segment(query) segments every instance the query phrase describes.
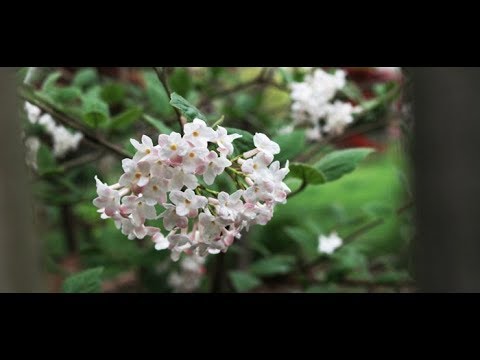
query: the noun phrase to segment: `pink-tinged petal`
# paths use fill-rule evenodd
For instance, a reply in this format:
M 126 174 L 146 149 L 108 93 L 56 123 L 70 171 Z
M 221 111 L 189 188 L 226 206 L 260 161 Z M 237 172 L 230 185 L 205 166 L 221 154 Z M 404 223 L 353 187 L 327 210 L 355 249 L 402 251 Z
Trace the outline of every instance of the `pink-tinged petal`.
M 138 181 L 137 185 L 140 187 L 143 187 L 148 184 L 148 183 L 150 179 L 148 176 L 141 176 L 139 180 Z
M 179 216 L 187 216 L 189 214 L 190 210 L 190 209 L 186 207 L 183 203 L 181 203 L 177 205 L 176 210 L 176 214 Z
M 132 144 L 134 148 L 140 151 L 142 151 L 142 146 L 138 141 L 134 139 L 130 139 L 130 143 Z
M 180 191 L 176 190 L 172 190 L 170 193 L 170 200 L 176 205 L 177 205 L 183 202 L 184 198 L 184 194 Z
M 145 135 L 143 135 L 142 138 L 142 143 L 148 146 L 149 147 L 153 147 L 153 142 L 151 138 Z

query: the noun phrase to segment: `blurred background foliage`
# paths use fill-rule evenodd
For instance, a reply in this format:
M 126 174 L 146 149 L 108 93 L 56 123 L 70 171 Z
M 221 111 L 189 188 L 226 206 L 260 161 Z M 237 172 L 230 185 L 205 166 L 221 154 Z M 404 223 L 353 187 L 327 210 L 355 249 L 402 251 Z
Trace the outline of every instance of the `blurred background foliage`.
M 281 145 L 282 151 L 277 158 L 283 162 L 310 154 L 309 161 L 317 160 L 335 148 L 375 147 L 377 151 L 360 164 L 356 170 L 334 182 L 308 186 L 285 205 L 277 206 L 272 220 L 265 226 L 255 226 L 223 256 L 211 255 L 207 258 L 205 272 L 196 291 L 210 292 L 214 281 L 221 283 L 218 291 L 241 292 L 343 292 L 414 291 L 414 285 L 409 273 L 408 246 L 413 233 L 412 214 L 407 208 L 411 199 L 408 165 L 404 140 L 408 129 L 402 121 L 398 82 L 366 77 L 367 81 L 350 81 L 342 96 L 352 101 L 362 99 L 362 104 L 372 110 L 359 119 L 344 136 L 320 144 L 308 142 L 302 130 L 281 136 L 279 129 L 291 123 L 288 83 L 301 80 L 308 71 L 300 68 L 168 68 L 167 72 L 170 88 L 196 106 L 212 124 L 224 115 L 223 126 L 266 133 Z M 156 251 L 150 240 L 129 240 L 116 229 L 112 221 L 101 220 L 92 202 L 96 195 L 94 175 L 113 184 L 121 173 L 121 157 L 99 144 L 97 138 L 104 139 L 130 154 L 134 152 L 129 140 L 145 134 L 157 139 L 159 133 L 178 131 L 179 127 L 169 97 L 152 68 L 46 68 L 39 71 L 31 86 L 19 85 L 20 96 L 36 104 L 41 104 L 77 121 L 78 129 L 88 135 L 78 149 L 59 159 L 52 154 L 51 142 L 38 125 L 30 124 L 22 110 L 26 135 L 36 134 L 43 140 L 37 156 L 38 170 L 32 172 L 32 184 L 37 201 L 35 206 L 37 232 L 46 246 L 46 261 L 50 291 L 81 292 L 85 291 L 156 292 L 175 292 L 168 280 L 172 272 L 179 271 L 179 264 L 170 260 L 168 251 Z M 336 231 L 346 242 L 331 256 L 318 253 L 318 237 Z M 352 69 L 347 79 L 362 78 L 370 69 Z M 294 190 L 300 186 L 300 180 L 290 177 L 286 183 Z M 20 85 L 28 71 L 25 67 L 18 74 Z M 219 179 L 219 188 L 228 189 L 228 181 Z

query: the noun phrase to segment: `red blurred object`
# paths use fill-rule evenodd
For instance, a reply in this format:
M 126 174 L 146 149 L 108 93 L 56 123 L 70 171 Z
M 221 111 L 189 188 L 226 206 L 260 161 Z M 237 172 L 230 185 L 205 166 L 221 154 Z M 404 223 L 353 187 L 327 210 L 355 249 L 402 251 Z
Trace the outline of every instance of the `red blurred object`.
M 347 67 L 343 69 L 347 72 L 347 77 L 352 80 L 359 83 L 385 82 L 388 81 L 402 81 L 402 76 L 401 71 L 395 68 L 391 68 L 386 67 L 382 68 L 370 67 Z
M 386 147 L 385 145 L 379 142 L 372 140 L 365 135 L 357 134 L 353 134 L 346 137 L 335 141 L 335 145 L 341 148 L 347 148 L 366 147 L 373 148 L 380 152 L 384 151 Z

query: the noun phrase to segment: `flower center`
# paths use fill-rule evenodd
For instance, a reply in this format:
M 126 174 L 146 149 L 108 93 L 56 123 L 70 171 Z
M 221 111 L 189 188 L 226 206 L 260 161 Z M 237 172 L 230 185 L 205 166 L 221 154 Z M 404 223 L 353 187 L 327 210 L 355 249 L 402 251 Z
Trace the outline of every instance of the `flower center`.
M 146 154 L 150 154 L 151 152 L 151 150 L 150 149 L 146 149 L 145 153 L 146 151 Z
M 259 165 L 255 164 L 253 165 L 253 169 L 257 170 L 258 166 Z
M 142 175 L 140 172 L 138 172 L 135 174 L 135 178 L 137 179 L 140 179 Z
M 187 199 L 184 200 L 185 204 L 189 205 L 190 203 L 191 205 L 191 201 Z
M 197 131 L 195 131 L 191 134 L 195 137 L 198 137 L 199 136 L 199 132 Z
M 159 189 L 157 185 L 153 185 L 152 189 L 155 191 L 158 191 Z
M 177 150 L 177 145 L 176 144 L 172 144 L 170 147 L 171 150 L 173 151 Z
M 189 156 L 190 158 L 194 158 L 195 157 L 195 153 L 191 152 L 190 151 Z

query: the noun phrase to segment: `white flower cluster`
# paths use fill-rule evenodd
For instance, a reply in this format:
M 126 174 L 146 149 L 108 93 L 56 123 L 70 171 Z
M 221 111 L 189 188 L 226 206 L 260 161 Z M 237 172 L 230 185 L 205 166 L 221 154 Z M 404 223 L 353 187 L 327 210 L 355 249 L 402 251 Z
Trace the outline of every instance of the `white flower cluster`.
M 303 82 L 297 83 L 292 83 L 291 88 L 292 110 L 292 114 L 294 121 L 294 125 L 308 125 L 306 132 L 308 138 L 312 140 L 320 140 L 326 134 L 338 135 L 342 133 L 347 125 L 353 122 L 353 114 L 360 112 L 362 108 L 353 106 L 350 103 L 337 100 L 332 102 L 338 90 L 342 89 L 346 83 L 346 73 L 342 70 L 336 70 L 335 74 L 330 74 L 320 69 L 316 69 L 313 73 L 306 76 Z M 293 130 L 290 127 L 287 132 Z
M 171 273 L 168 278 L 168 284 L 173 288 L 175 292 L 180 293 L 187 293 L 195 291 L 200 285 L 200 283 L 206 272 L 206 269 L 204 265 L 206 259 L 197 255 L 192 255 L 190 256 L 185 256 L 180 262 L 180 270 Z
M 241 231 L 255 224 L 265 225 L 272 218 L 274 207 L 277 203 L 285 203 L 290 190 L 283 181 L 289 170 L 288 163 L 282 169 L 278 161 L 273 161 L 274 155 L 280 152 L 279 146 L 265 135 L 258 133 L 253 137 L 255 148 L 233 159 L 227 159 L 234 151 L 232 142 L 242 135 L 228 134 L 225 128 L 218 126 L 216 131 L 199 118 L 184 126 L 184 135 L 175 132 L 159 135 L 156 146 L 148 136 L 142 136 L 142 144 L 132 138 L 131 142 L 137 151 L 132 159 L 124 159 L 122 163 L 124 173 L 117 184 L 109 186 L 96 178 L 98 197 L 92 202 L 98 208 L 102 218 L 112 218 L 119 229 L 130 239 L 151 236 L 157 250 L 170 249 L 172 260 L 178 260 L 182 252 L 203 256 L 223 252 L 237 239 L 241 237 Z M 216 177 L 225 171 L 234 179 L 238 189 L 232 194 L 214 191 L 199 183 L 199 175 L 207 186 L 213 184 Z M 169 233 L 165 237 L 159 228 L 145 225 L 146 220 L 163 218 L 163 226 Z M 157 216 L 155 205 L 161 205 L 165 210 Z
M 321 235 L 318 240 L 319 241 L 318 248 L 318 252 L 321 253 L 327 254 L 331 254 L 338 248 L 343 245 L 343 240 L 340 238 L 336 232 L 332 232 L 329 236 Z
M 26 101 L 25 105 L 25 109 L 28 118 L 31 123 L 41 125 L 52 138 L 53 144 L 53 152 L 55 157 L 60 158 L 64 157 L 68 152 L 77 149 L 81 140 L 82 140 L 83 136 L 82 132 L 76 132 L 72 133 L 65 127 L 56 123 L 52 117 L 52 116 L 46 113 L 42 115 L 40 108 Z

